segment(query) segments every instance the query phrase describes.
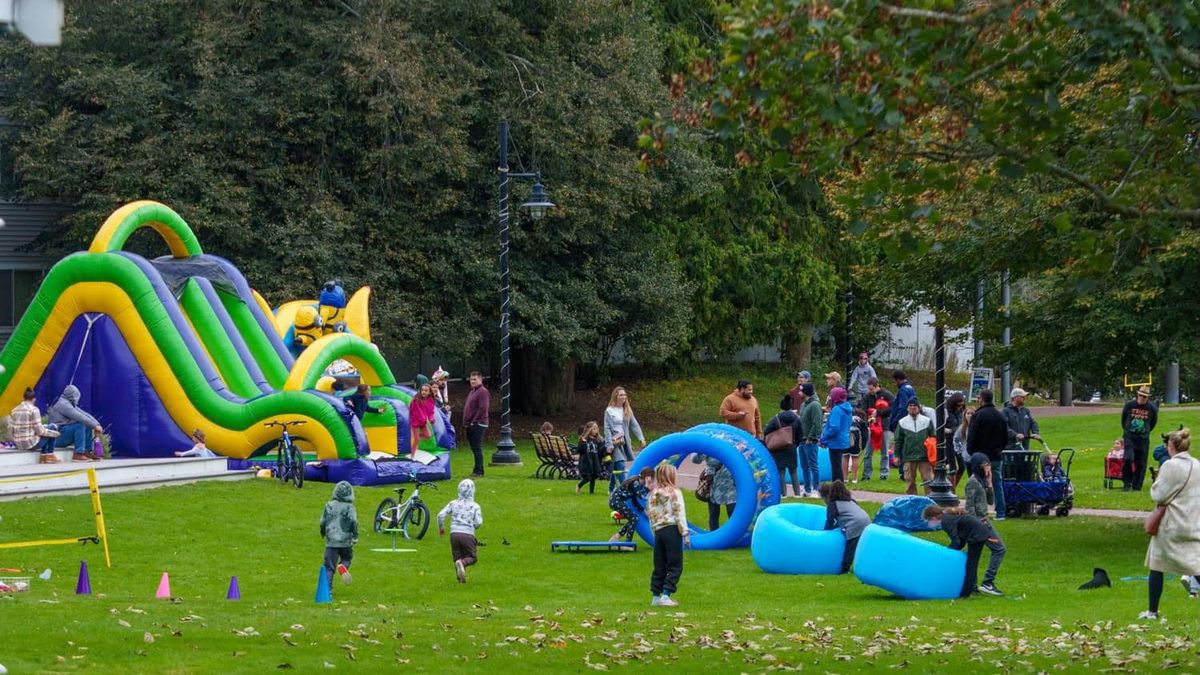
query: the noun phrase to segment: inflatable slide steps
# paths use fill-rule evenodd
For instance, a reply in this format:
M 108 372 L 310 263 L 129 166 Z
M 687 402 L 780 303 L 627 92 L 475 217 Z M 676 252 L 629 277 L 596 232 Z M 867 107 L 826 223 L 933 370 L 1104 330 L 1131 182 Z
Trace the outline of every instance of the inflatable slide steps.
M 98 483 L 102 492 L 145 489 L 210 480 L 242 480 L 254 477 L 253 471 L 230 471 L 226 458 L 131 458 L 127 459 L 108 459 L 97 462 L 65 462 L 58 464 L 36 464 L 1 466 L 0 468 L 0 488 L 0 501 L 40 496 L 88 494 L 87 476 L 82 473 L 61 478 L 48 478 L 54 475 L 95 468 Z

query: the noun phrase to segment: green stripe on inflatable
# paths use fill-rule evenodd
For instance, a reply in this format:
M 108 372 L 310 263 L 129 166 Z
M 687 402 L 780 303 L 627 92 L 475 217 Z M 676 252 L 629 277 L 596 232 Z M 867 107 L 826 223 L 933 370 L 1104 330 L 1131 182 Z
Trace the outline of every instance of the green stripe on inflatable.
M 251 355 L 258 364 L 271 388 L 281 389 L 288 377 L 288 370 L 251 312 L 244 302 L 237 296 L 218 289 L 217 294 L 245 342 Z
M 324 344 L 315 356 L 309 369 L 304 375 L 301 388 L 306 389 L 315 388 L 317 382 L 332 363 L 339 359 L 359 359 L 372 368 L 380 378 L 383 385 L 394 383 L 395 379 L 386 361 L 375 347 L 363 339 L 348 333 L 339 335 L 337 339 Z
M 275 392 L 247 401 L 230 401 L 217 394 L 210 386 L 152 285 L 136 264 L 120 255 L 76 253 L 63 259 L 49 271 L 30 307 L 0 355 L 0 363 L 7 369 L 0 376 L 0 388 L 6 387 L 33 345 L 38 333 L 47 320 L 59 297 L 75 283 L 107 282 L 118 286 L 130 299 L 141 321 L 187 396 L 198 412 L 211 422 L 233 430 L 244 430 L 280 415 L 289 414 L 305 415 L 321 424 L 332 436 L 338 458 L 351 459 L 356 458 L 356 446 L 348 428 L 335 409 L 319 398 L 301 391 Z
M 106 245 L 105 251 L 110 252 L 121 251 L 130 236 L 146 223 L 159 222 L 166 226 L 180 238 L 189 255 L 194 256 L 203 254 L 198 238 L 183 218 L 167 206 L 160 204 L 147 204 L 136 209 L 122 221 Z
M 182 293 L 179 298 L 180 304 L 226 384 L 234 394 L 252 399 L 262 393 L 248 371 L 233 343 L 227 335 L 204 293 L 194 280 L 189 280 L 185 285 Z

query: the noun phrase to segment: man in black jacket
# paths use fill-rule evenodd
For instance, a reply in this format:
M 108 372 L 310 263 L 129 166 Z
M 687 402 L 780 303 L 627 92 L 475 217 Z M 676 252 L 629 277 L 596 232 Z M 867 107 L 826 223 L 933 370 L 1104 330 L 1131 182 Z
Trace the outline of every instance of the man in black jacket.
M 978 395 L 979 406 L 975 413 L 968 431 L 967 440 L 968 455 L 978 452 L 987 455 L 993 466 L 992 478 L 995 497 L 996 520 L 1005 520 L 1005 504 L 1003 492 L 1002 469 L 1002 454 L 1008 443 L 1008 426 L 1003 414 L 994 405 L 994 393 L 989 389 L 982 389 Z
M 1150 402 L 1150 388 L 1144 385 L 1137 389 L 1135 399 L 1127 402 L 1123 409 L 1121 417 L 1124 445 L 1122 476 L 1125 491 L 1141 491 L 1148 461 L 1149 437 L 1157 422 L 1158 411 L 1156 406 Z

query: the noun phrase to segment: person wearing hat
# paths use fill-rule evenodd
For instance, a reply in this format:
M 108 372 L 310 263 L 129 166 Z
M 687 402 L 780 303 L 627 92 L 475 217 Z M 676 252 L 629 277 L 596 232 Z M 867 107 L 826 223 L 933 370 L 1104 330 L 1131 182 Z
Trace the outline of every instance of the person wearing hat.
M 1014 388 L 1010 393 L 1010 399 L 1003 411 L 1004 418 L 1008 428 L 1009 446 L 1025 450 L 1029 450 L 1029 438 L 1041 439 L 1039 427 L 1028 408 L 1024 405 L 1027 392 L 1020 388 Z
M 897 459 L 905 465 L 904 476 L 908 479 L 907 494 L 913 495 L 917 494 L 916 481 L 919 474 L 924 483 L 928 483 L 932 476 L 932 467 L 928 459 L 925 443 L 926 438 L 936 438 L 934 422 L 923 413 L 920 403 L 915 397 L 906 403 L 906 415 L 898 422 L 895 439 L 895 451 Z M 927 484 L 925 488 L 926 495 L 931 491 Z
M 1148 459 L 1150 435 L 1157 423 L 1158 411 L 1157 406 L 1150 401 L 1151 392 L 1148 386 L 1143 385 L 1136 390 L 1135 398 L 1124 405 L 1121 417 L 1124 445 L 1124 453 L 1122 471 L 1123 491 L 1140 491 L 1143 485 Z
M 866 351 L 859 354 L 858 364 L 852 372 L 850 377 L 849 388 L 852 392 L 856 394 L 859 400 L 865 398 L 868 392 L 868 383 L 873 378 L 877 378 L 876 371 L 869 362 L 869 355 Z
M 815 397 L 818 404 L 822 403 L 820 398 L 812 394 L 805 397 L 801 390 L 804 384 L 811 384 L 812 377 L 810 371 L 805 370 L 797 371 L 796 378 L 796 384 L 794 388 L 789 391 L 789 395 L 792 399 L 792 409 L 799 410 L 802 397 L 806 400 L 810 400 Z

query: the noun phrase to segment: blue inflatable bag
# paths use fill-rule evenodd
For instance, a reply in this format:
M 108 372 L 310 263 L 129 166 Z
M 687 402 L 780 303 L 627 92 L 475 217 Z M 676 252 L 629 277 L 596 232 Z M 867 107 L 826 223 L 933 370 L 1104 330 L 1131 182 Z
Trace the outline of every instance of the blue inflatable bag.
M 951 599 L 959 597 L 965 577 L 966 554 L 888 527 L 872 524 L 867 527 L 859 540 L 853 564 L 855 574 L 863 583 L 881 588 L 907 599 Z
M 875 524 L 892 528 L 907 532 L 934 531 L 927 523 L 921 515 L 927 506 L 934 505 L 932 500 L 925 496 L 911 495 L 893 499 L 885 504 L 878 512 L 874 520 Z
M 760 513 L 754 528 L 751 545 L 752 558 L 764 572 L 775 574 L 840 574 L 846 538 L 840 529 L 824 530 L 826 507 L 812 504 L 791 503 L 773 506 Z

